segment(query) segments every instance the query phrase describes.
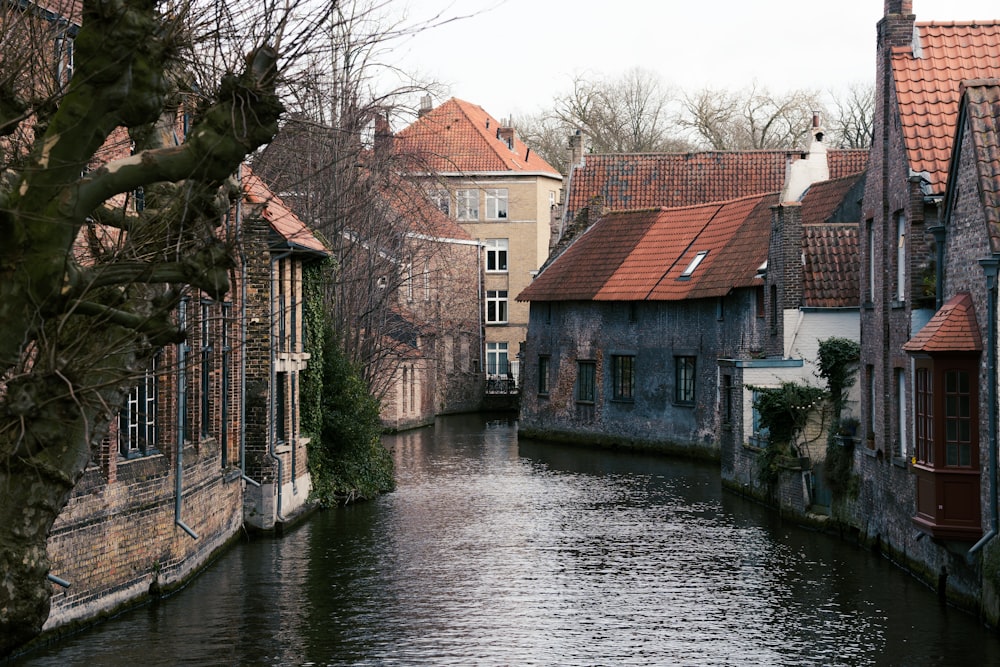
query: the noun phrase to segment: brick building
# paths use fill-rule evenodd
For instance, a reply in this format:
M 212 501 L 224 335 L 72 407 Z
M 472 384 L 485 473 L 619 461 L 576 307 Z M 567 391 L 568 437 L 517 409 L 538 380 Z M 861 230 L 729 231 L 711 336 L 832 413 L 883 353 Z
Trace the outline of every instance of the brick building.
M 424 107 L 419 118 L 395 136 L 395 151 L 409 161 L 408 173 L 422 182 L 440 209 L 462 226 L 471 237 L 485 244 L 485 262 L 482 289 L 485 332 L 484 349 L 476 351 L 473 363 L 486 375 L 496 378 L 521 375 L 517 361 L 527 331 L 528 307 L 512 298 L 527 286 L 548 255 L 551 221 L 562 184 L 562 176 L 518 138 L 513 128 L 499 121 L 477 105 L 454 98 L 434 108 Z
M 93 464 L 88 468 L 53 527 L 48 544 L 52 575 L 71 584 L 70 588 L 53 587 L 52 609 L 45 629 L 92 618 L 148 594 L 180 584 L 247 526 L 271 530 L 301 511 L 310 487 L 306 464 L 306 442 L 299 434 L 296 404 L 297 374 L 308 360 L 302 352 L 301 263 L 325 254 L 324 245 L 246 169 L 242 178 L 244 197 L 222 226 L 222 234 L 241 249 L 242 263 L 233 271 L 230 297 L 221 303 L 196 294 L 184 301 L 175 316 L 189 334 L 185 343 L 162 348 L 146 372 L 128 392 L 126 402 Z
M 988 326 L 987 268 L 993 256 L 983 218 L 995 206 L 971 172 L 996 167 L 981 155 L 958 159 L 962 151 L 971 151 L 990 121 L 976 120 L 974 112 L 982 107 L 971 94 L 959 115 L 963 81 L 995 77 L 1000 59 L 1000 22 L 916 22 L 910 0 L 886 0 L 878 29 L 875 130 L 862 209 L 861 258 L 861 426 L 869 445 L 855 452 L 855 470 L 861 481 L 859 495 L 845 505 L 842 518 L 858 527 L 864 539 L 876 544 L 960 603 L 975 607 L 982 602 L 980 551 L 992 555 L 995 545 L 976 544 L 983 534 L 996 528 L 986 513 L 996 492 L 984 479 L 992 447 L 984 439 L 995 425 L 980 387 L 996 386 L 986 375 L 986 346 Z M 976 214 L 970 204 L 978 195 L 981 199 Z M 983 611 L 996 621 L 996 609 Z M 977 328 L 981 344 L 972 341 Z

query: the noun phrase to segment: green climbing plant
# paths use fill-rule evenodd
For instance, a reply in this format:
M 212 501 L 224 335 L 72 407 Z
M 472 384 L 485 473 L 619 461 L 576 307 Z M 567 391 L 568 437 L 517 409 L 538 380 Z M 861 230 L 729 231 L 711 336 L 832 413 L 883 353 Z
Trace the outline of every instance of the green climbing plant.
M 358 368 L 349 361 L 337 341 L 325 303 L 323 279 L 333 267 L 328 263 L 310 268 L 303 273 L 304 315 L 309 333 L 307 350 L 310 354 L 309 368 L 301 376 L 301 420 L 303 431 L 310 435 L 309 454 L 309 468 L 313 484 L 312 499 L 324 507 L 370 498 L 394 488 L 394 468 L 392 458 L 380 441 L 381 431 L 379 402 L 371 393 Z
M 805 428 L 812 413 L 821 408 L 828 393 L 822 388 L 796 382 L 787 381 L 776 387 L 749 387 L 755 394 L 754 405 L 759 415 L 761 430 L 768 433 L 767 443 L 759 459 L 761 479 L 770 487 L 777 481 L 779 465 L 782 458 L 798 455 L 795 445 L 796 438 Z
M 834 497 L 857 494 L 860 480 L 853 470 L 853 437 L 857 429 L 857 418 L 842 415 L 848 389 L 855 384 L 857 367 L 860 361 L 860 345 L 855 341 L 844 338 L 831 337 L 820 342 L 819 351 L 819 373 L 827 382 L 833 410 L 833 417 L 827 441 L 826 458 L 824 468 L 824 478 Z

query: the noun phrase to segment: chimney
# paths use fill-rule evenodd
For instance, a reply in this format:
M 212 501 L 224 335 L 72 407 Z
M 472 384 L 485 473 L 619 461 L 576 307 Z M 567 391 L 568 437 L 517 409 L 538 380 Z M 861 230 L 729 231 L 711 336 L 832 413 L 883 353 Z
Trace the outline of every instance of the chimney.
M 508 127 L 499 127 L 497 130 L 497 138 L 506 143 L 508 149 L 513 150 L 514 147 L 515 131 L 512 127 L 506 126 Z
M 884 16 L 878 27 L 879 44 L 887 47 L 902 46 L 910 46 L 913 42 L 913 35 L 915 16 L 912 10 L 912 0 L 885 0 L 884 9 Z
M 423 116 L 430 112 L 433 108 L 432 103 L 432 99 L 430 94 L 427 94 L 420 98 L 420 106 L 418 110 L 418 118 Z
M 807 156 L 793 161 L 789 166 L 784 187 L 781 194 L 781 202 L 798 201 L 812 183 L 830 180 L 826 146 L 823 142 L 824 130 L 821 125 L 820 115 L 819 111 L 813 111 L 811 132 L 812 139 Z
M 375 112 L 374 119 L 374 149 L 376 158 L 380 160 L 387 159 L 389 155 L 393 152 L 393 140 L 394 138 L 388 118 L 388 110 L 384 109 L 379 109 Z
M 570 169 L 575 166 L 583 164 L 586 151 L 586 145 L 585 136 L 579 128 L 574 133 L 569 136 L 568 144 L 570 157 L 569 164 Z

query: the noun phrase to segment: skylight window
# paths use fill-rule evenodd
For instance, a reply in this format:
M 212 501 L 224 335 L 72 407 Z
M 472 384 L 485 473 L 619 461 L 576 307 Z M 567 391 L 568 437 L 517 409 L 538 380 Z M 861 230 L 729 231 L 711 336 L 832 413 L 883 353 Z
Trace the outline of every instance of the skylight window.
M 687 267 L 682 273 L 680 277 L 683 278 L 689 278 L 701 263 L 708 253 L 708 251 L 700 251 L 695 256 Z

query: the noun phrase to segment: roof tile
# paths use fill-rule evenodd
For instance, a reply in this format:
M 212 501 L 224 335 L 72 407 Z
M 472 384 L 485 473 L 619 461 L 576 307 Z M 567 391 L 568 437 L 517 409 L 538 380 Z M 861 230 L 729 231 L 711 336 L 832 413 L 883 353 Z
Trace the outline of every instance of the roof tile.
M 596 197 L 600 197 L 608 208 L 619 210 L 661 207 L 672 208 L 697 205 L 778 191 L 784 186 L 789 163 L 806 155 L 803 151 L 772 150 L 753 151 L 719 151 L 692 153 L 620 154 L 586 155 L 583 165 L 574 168 L 569 183 L 566 217 L 571 220 Z M 827 155 L 831 179 L 863 171 L 867 163 L 868 151 L 829 149 Z
M 913 336 L 902 348 L 909 352 L 939 353 L 946 352 L 982 352 L 982 344 L 973 302 L 969 293 L 962 292 L 949 299 L 924 327 Z
M 995 76 L 1000 58 L 1000 22 L 995 21 L 915 23 L 920 47 L 920 57 L 915 57 L 910 47 L 894 47 L 891 59 L 904 138 L 912 172 L 925 173 L 934 192 L 942 193 L 945 189 L 958 108 L 960 83 L 965 80 Z
M 523 301 L 597 300 L 601 301 L 676 300 L 722 296 L 734 288 L 754 285 L 756 270 L 766 258 L 770 226 L 770 207 L 777 204 L 778 193 L 695 206 L 667 209 L 661 208 L 610 212 L 583 234 L 537 277 L 516 299 Z M 708 252 L 690 278 L 681 275 L 699 252 Z
M 560 173 L 513 134 L 510 143 L 501 136 L 502 124 L 477 105 L 456 98 L 452 98 L 423 115 L 395 136 L 395 150 L 415 162 L 413 170 L 438 173 L 515 172 L 547 173 L 559 179 Z

